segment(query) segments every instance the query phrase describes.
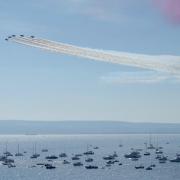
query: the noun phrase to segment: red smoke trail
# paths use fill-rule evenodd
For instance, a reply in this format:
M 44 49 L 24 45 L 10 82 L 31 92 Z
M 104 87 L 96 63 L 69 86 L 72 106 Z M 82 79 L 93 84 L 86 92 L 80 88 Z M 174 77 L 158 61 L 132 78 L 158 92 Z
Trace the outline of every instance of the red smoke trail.
M 167 18 L 172 22 L 178 24 L 180 24 L 180 0 L 154 0 L 155 3 L 158 8 L 160 8 L 161 12 L 166 15 Z

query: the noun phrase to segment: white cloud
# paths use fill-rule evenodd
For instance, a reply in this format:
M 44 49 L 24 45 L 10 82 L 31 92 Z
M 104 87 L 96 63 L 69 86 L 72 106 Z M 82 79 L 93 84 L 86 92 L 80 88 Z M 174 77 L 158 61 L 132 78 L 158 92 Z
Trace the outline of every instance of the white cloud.
M 154 71 L 135 71 L 133 72 L 113 72 L 106 75 L 100 77 L 101 80 L 107 83 L 120 84 L 153 84 L 165 82 L 178 83 L 180 83 L 180 76 L 170 76 L 169 74 L 165 73 L 158 72 Z

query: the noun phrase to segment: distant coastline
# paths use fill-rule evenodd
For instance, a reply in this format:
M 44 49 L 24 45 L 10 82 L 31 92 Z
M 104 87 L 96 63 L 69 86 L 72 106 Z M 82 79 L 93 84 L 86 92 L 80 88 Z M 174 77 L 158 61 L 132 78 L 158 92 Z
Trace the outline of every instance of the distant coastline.
M 55 134 L 180 134 L 180 124 L 172 123 L 132 123 L 128 122 L 108 121 L 32 121 L 10 120 L 1 120 L 0 123 L 0 134 Z

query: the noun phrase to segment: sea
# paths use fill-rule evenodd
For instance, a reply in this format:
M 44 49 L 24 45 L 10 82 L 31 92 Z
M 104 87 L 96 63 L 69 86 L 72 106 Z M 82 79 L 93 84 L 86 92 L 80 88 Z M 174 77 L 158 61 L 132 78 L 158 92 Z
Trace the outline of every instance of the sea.
M 3 152 L 8 151 L 14 154 L 9 158 L 14 159 L 16 167 L 9 168 L 8 166 L 4 165 L 0 161 L 0 180 L 180 180 L 180 163 L 171 162 L 167 159 L 167 162 L 162 164 L 155 158 L 156 156 L 155 150 L 147 150 L 152 154 L 149 156 L 145 156 L 142 154 L 146 151 L 145 144 L 151 143 L 157 147 L 162 147 L 162 149 L 164 156 L 168 156 L 168 159 L 172 159 L 180 152 L 180 134 L 155 134 L 151 135 L 147 134 L 94 134 L 46 135 L 27 134 L 29 135 L 0 135 L 0 154 L 3 155 Z M 108 167 L 106 166 L 106 162 L 102 157 L 113 154 L 115 151 L 119 157 L 115 158 L 119 161 Z M 83 166 L 73 166 L 73 162 L 78 162 L 70 159 L 76 154 L 82 154 L 85 152 L 90 150 L 94 152 L 94 155 L 81 155 L 79 162 L 82 162 Z M 138 149 L 142 156 L 139 160 L 133 161 L 124 157 L 124 155 L 129 153 Z M 46 156 L 53 155 L 59 156 L 60 153 L 66 153 L 68 157 L 66 158 L 59 158 L 50 162 L 45 159 Z M 57 168 L 54 169 L 47 169 L 43 166 L 37 165 L 38 163 L 50 163 Z M 151 169 L 153 170 L 139 169 L 135 169 L 135 166 L 143 165 L 145 168 L 153 164 L 157 165 Z M 85 169 L 86 165 L 91 165 L 98 166 L 98 169 Z M 34 153 L 38 153 L 41 155 L 36 159 L 31 159 L 30 156 Z M 19 145 L 19 152 L 21 152 L 25 155 L 21 157 L 14 156 L 18 150 Z M 93 158 L 93 162 L 89 163 L 84 160 L 89 157 Z M 71 164 L 64 164 L 62 163 L 64 159 L 68 160 Z M 42 149 L 48 149 L 48 152 L 42 152 Z

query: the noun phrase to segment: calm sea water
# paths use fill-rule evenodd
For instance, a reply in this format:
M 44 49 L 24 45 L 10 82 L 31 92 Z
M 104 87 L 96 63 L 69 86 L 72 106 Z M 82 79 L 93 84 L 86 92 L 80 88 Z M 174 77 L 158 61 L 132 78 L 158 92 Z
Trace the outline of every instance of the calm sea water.
M 145 150 L 144 143 L 149 141 L 149 135 L 0 135 L 0 155 L 6 150 L 6 145 L 7 143 L 7 148 L 12 154 L 16 153 L 18 144 L 21 152 L 28 151 L 23 157 L 11 157 L 15 160 L 16 168 L 8 168 L 0 163 L 0 180 L 10 180 L 14 179 L 19 180 L 90 180 L 153 180 L 180 180 L 180 163 L 173 163 L 168 161 L 164 164 L 160 164 L 155 158 L 155 154 L 154 150 L 148 150 L 153 154 L 149 157 L 142 156 L 138 161 L 134 161 L 124 158 L 124 154 L 131 152 L 131 148 L 141 148 Z M 100 169 L 88 170 L 83 166 L 81 167 L 75 167 L 71 164 L 64 165 L 61 158 L 59 158 L 52 163 L 56 166 L 56 169 L 48 170 L 41 166 L 31 167 L 37 163 L 46 162 L 45 156 L 54 154 L 58 156 L 60 153 L 65 152 L 69 156 L 66 159 L 72 162 L 71 158 L 73 154 L 82 153 L 87 151 L 87 146 L 95 152 L 93 156 L 94 162 L 89 164 L 97 165 Z M 171 135 L 152 135 L 152 141 L 155 145 L 162 146 L 164 154 L 170 159 L 175 157 L 176 153 L 180 153 L 180 135 Z M 109 167 L 102 169 L 105 165 L 105 161 L 101 157 L 114 153 L 112 152 L 116 151 L 119 157 L 117 159 L 124 165 L 120 166 L 117 163 Z M 151 172 L 144 169 L 136 170 L 134 166 L 142 164 L 146 167 L 152 163 L 157 165 Z M 37 152 L 42 155 L 38 158 L 33 160 L 29 158 L 33 154 L 35 143 L 36 145 Z M 86 166 L 85 157 L 83 156 L 80 161 Z M 49 151 L 45 153 L 40 152 L 46 147 Z M 96 145 L 100 149 L 93 149 Z M 123 147 L 119 147 L 119 144 L 123 144 Z M 140 152 L 143 154 L 144 151 Z

